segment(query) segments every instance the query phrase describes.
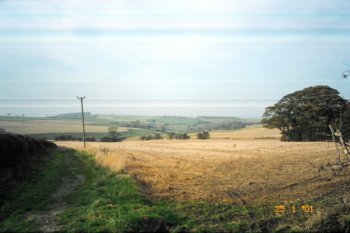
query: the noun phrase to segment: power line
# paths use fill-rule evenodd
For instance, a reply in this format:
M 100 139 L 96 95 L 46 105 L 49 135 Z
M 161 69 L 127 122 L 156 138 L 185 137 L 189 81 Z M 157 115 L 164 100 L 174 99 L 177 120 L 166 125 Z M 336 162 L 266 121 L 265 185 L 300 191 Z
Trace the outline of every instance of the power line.
M 85 96 L 81 97 L 78 97 L 77 95 L 77 99 L 80 99 L 81 103 L 82 120 L 83 130 L 83 138 L 84 148 L 86 147 L 85 134 L 85 127 L 84 114 L 83 103 L 83 99 L 85 99 Z

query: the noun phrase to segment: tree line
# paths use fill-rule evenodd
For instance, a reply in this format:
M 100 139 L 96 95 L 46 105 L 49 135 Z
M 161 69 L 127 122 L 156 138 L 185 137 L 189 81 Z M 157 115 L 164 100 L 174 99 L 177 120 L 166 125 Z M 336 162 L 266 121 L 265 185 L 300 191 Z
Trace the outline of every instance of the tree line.
M 71 135 L 59 135 L 54 138 L 55 141 L 83 141 L 83 138 L 81 137 L 75 137 Z M 97 141 L 95 137 L 86 137 L 85 140 L 89 142 L 93 142 Z

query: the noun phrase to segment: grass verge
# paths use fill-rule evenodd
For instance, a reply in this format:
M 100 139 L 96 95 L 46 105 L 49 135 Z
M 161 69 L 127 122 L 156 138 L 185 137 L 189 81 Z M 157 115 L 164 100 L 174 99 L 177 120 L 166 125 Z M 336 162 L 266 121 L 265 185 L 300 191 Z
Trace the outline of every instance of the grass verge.
M 72 232 L 78 231 L 87 232 L 163 232 L 174 229 L 182 220 L 180 215 L 173 212 L 168 204 L 162 203 L 153 203 L 146 199 L 141 193 L 134 179 L 128 175 L 113 172 L 105 168 L 97 167 L 91 155 L 76 152 L 75 160 L 72 161 L 72 165 L 84 169 L 80 173 L 86 175 L 86 180 L 84 184 L 68 197 L 68 203 L 70 208 L 62 214 L 61 218 L 63 231 Z
M 31 211 L 42 211 L 46 210 L 50 203 L 50 198 L 52 194 L 58 187 L 64 172 L 64 154 L 60 152 L 55 152 L 51 159 L 48 161 L 47 165 L 38 175 L 34 176 L 31 182 L 29 183 L 18 185 L 16 194 L 19 196 L 8 199 L 5 204 L 0 207 L 0 211 L 1 215 L 0 220 L 0 232 L 22 232 L 35 231 L 36 229 L 34 223 L 26 220 L 25 214 Z

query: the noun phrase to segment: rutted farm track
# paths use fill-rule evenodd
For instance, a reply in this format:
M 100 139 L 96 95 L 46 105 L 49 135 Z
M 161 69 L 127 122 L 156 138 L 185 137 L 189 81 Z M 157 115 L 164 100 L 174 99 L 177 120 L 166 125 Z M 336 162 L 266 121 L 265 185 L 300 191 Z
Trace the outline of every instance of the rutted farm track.
M 51 196 L 52 203 L 47 210 L 39 213 L 35 212 L 29 212 L 25 215 L 27 220 L 34 221 L 38 231 L 43 232 L 55 232 L 59 230 L 58 221 L 58 215 L 63 213 L 69 206 L 67 204 L 64 200 L 64 198 L 73 192 L 78 186 L 82 185 L 85 181 L 85 176 L 76 173 L 75 170 L 79 168 L 75 167 L 72 167 L 71 163 L 72 159 L 70 154 L 66 153 L 67 155 L 64 160 L 64 176 L 62 177 L 62 181 L 59 187 Z

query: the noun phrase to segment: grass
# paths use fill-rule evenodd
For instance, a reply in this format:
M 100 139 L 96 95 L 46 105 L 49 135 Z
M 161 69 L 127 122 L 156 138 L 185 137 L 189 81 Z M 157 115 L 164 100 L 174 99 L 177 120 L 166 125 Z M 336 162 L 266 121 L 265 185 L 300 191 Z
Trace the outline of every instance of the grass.
M 178 228 L 179 231 L 202 232 L 243 232 L 248 231 L 253 229 L 253 224 L 249 218 L 247 211 L 244 207 L 240 206 L 224 204 L 220 204 L 211 202 L 197 201 L 188 201 L 184 202 L 173 202 L 172 204 L 174 209 L 178 212 L 182 213 L 186 220 L 185 224 L 179 225 Z
M 173 199 L 181 201 L 192 200 L 234 203 L 237 198 L 231 198 L 231 192 L 234 191 L 239 194 L 241 198 L 247 201 L 260 199 L 267 200 L 271 199 L 280 201 L 291 200 L 309 200 L 323 195 L 348 181 L 342 177 L 333 177 L 330 169 L 320 172 L 316 171 L 321 165 L 325 165 L 330 161 L 335 161 L 334 147 L 326 142 L 312 142 L 308 143 L 298 142 L 282 142 L 275 140 L 188 140 L 127 141 L 119 143 L 88 143 L 87 150 L 96 155 L 96 160 L 98 164 L 115 171 L 123 170 L 134 177 L 141 183 L 149 187 L 146 191 L 153 199 Z M 61 145 L 78 149 L 82 147 L 81 143 L 61 143 Z M 100 148 L 109 147 L 108 153 L 104 153 Z
M 153 134 L 157 132 L 153 130 L 143 129 L 131 129 L 125 130 L 127 129 L 122 127 L 120 131 L 118 127 L 118 132 L 120 137 L 123 138 L 132 138 L 136 140 L 138 140 L 140 136 Z M 80 132 L 77 132 L 73 133 L 55 133 L 35 134 L 30 134 L 31 137 L 38 138 L 43 138 L 51 140 L 58 136 L 66 135 L 70 135 L 74 137 L 75 138 L 82 138 L 82 133 Z M 86 135 L 87 138 L 91 138 L 93 137 L 99 140 L 103 137 L 108 136 L 108 131 L 104 131 L 106 132 L 99 133 L 95 133 L 87 132 Z
M 35 227 L 32 222 L 26 220 L 25 214 L 29 211 L 42 211 L 46 209 L 50 203 L 51 194 L 57 189 L 61 181 L 64 171 L 64 153 L 55 153 L 48 162 L 46 168 L 42 170 L 42 172 L 34 177 L 30 183 L 20 185 L 17 189 L 18 196 L 9 199 L 5 204 L 0 207 L 1 218 L 0 219 L 0 232 L 22 232 L 35 231 Z
M 141 193 L 140 185 L 133 178 L 128 175 L 98 166 L 91 155 L 72 151 L 57 152 L 48 163 L 46 168 L 35 178 L 35 182 L 24 185 L 18 189 L 19 196 L 8 201 L 1 209 L 1 213 L 8 215 L 0 220 L 0 232 L 24 232 L 37 230 L 35 223 L 25 219 L 28 212 L 41 213 L 47 211 L 52 201 L 50 197 L 57 189 L 63 177 L 74 175 L 66 166 L 65 159 L 69 158 L 69 167 L 74 168 L 75 173 L 83 174 L 86 178 L 86 182 L 65 199 L 69 207 L 60 217 L 59 223 L 62 231 L 74 232 L 152 232 L 168 230 L 172 232 L 244 232 L 252 229 L 253 223 L 249 218 L 246 207 L 209 202 L 193 201 L 180 202 L 168 200 L 160 201 L 151 201 Z
M 118 127 L 118 131 L 124 133 L 126 137 L 135 137 L 144 135 L 143 131 L 148 130 L 139 128 L 140 132 L 135 129 L 121 126 L 128 124 L 134 121 L 138 121 L 151 127 L 148 131 L 153 131 L 160 128 L 162 125 L 169 131 L 183 133 L 188 131 L 192 127 L 202 121 L 203 128 L 208 122 L 215 123 L 219 123 L 225 121 L 239 121 L 239 118 L 229 117 L 205 117 L 197 118 L 173 116 L 124 116 L 102 115 L 86 115 L 86 132 L 97 136 L 102 133 L 107 133 L 109 127 L 114 126 Z M 45 117 L 41 118 L 29 117 L 0 116 L 1 128 L 4 128 L 6 131 L 15 133 L 35 135 L 38 137 L 45 137 L 51 140 L 53 135 L 62 134 L 76 134 L 80 133 L 82 129 L 81 125 L 80 114 L 76 113 L 72 119 L 70 114 L 65 114 L 55 117 Z M 129 130 L 134 130 L 131 132 L 126 132 Z
M 76 162 L 78 166 L 85 168 L 82 173 L 86 175 L 86 183 L 70 196 L 67 201 L 70 207 L 62 216 L 63 231 L 104 232 L 139 232 L 143 230 L 145 232 L 155 232 L 158 228 L 163 229 L 167 226 L 171 228 L 180 222 L 180 215 L 173 213 L 168 205 L 161 203 L 154 203 L 149 201 L 141 194 L 138 186 L 134 179 L 127 175 L 114 172 L 102 167 L 97 167 L 92 157 L 87 154 L 81 154 Z
M 330 229 L 345 229 L 349 226 L 350 202 L 350 196 L 344 195 L 349 193 L 350 181 L 348 177 L 349 169 L 344 169 L 340 175 L 334 175 L 329 167 L 319 172 L 319 167 L 335 160 L 334 147 L 326 142 L 281 142 L 277 140 L 188 140 L 184 141 L 160 140 L 158 141 L 131 141 L 113 144 L 89 143 L 87 150 L 94 154 L 97 164 L 117 172 L 126 172 L 134 177 L 143 188 L 143 192 L 151 201 L 165 201 L 173 211 L 179 213 L 185 218 L 184 222 L 179 223 L 177 229 L 192 231 L 230 232 L 257 231 L 269 232 L 273 231 L 286 232 L 295 232 L 313 229 L 320 231 L 331 231 Z M 295 213 L 287 212 L 281 214 L 275 213 L 275 206 L 286 204 L 289 209 L 294 204 L 298 209 Z M 310 205 L 314 206 L 314 212 L 310 213 L 305 212 L 301 209 L 301 205 Z M 78 149 L 81 144 L 67 143 L 63 144 Z M 104 154 L 100 147 L 108 147 L 109 151 Z M 342 203 L 346 196 L 348 203 Z
M 68 151 L 55 153 L 45 169 L 41 173 L 35 177 L 34 181 L 18 188 L 18 196 L 8 200 L 1 208 L 0 232 L 25 232 L 38 230 L 35 222 L 27 220 L 28 213 L 45 213 L 49 208 L 52 203 L 51 195 L 58 189 L 63 178 L 68 177 L 74 177 L 74 174 L 83 174 L 86 178 L 86 182 L 63 200 L 70 206 L 60 216 L 59 223 L 62 231 L 71 232 L 138 232 L 142 231 L 147 232 L 165 231 L 169 229 L 174 229 L 183 219 L 180 214 L 173 212 L 168 204 L 163 202 L 151 202 L 145 196 L 141 194 L 138 185 L 134 179 L 128 175 L 117 173 L 101 167 L 97 166 L 92 158 L 89 154 L 76 152 L 69 150 Z M 67 165 L 67 158 L 69 158 L 69 168 Z
M 193 199 L 179 200 L 168 198 L 157 200 L 147 195 L 147 183 L 141 183 L 118 168 L 101 163 L 98 153 L 94 156 L 87 153 L 68 150 L 53 155 L 46 168 L 36 177 L 36 181 L 18 188 L 18 197 L 12 199 L 2 206 L 0 210 L 3 216 L 0 222 L 0 232 L 6 232 L 10 231 L 21 232 L 33 231 L 37 230 L 34 222 L 27 221 L 25 216 L 29 212 L 46 212 L 51 202 L 50 195 L 56 191 L 63 177 L 74 176 L 71 168 L 77 173 L 86 176 L 86 182 L 63 200 L 68 204 L 68 208 L 60 215 L 59 222 L 62 231 L 71 232 L 152 232 L 168 230 L 172 232 L 297 232 L 314 231 L 321 232 L 344 231 L 350 227 L 349 196 L 345 188 L 321 198 L 307 201 L 295 200 L 287 203 L 275 200 L 258 200 L 239 203 L 235 202 L 222 202 L 208 199 L 204 200 Z M 299 210 L 294 213 L 286 211 L 282 214 L 275 213 L 274 209 L 276 204 L 285 204 L 289 207 L 297 206 Z M 313 205 L 315 209 L 313 213 L 304 213 L 299 207 L 304 204 Z M 109 154 L 103 154 L 107 158 L 112 158 Z M 69 168 L 67 168 L 67 158 L 69 158 Z M 215 187 L 220 190 L 220 185 Z M 216 182 L 221 180 L 216 178 Z
M 56 154 L 34 184 L 22 187 L 19 197 L 14 199 L 1 208 L 1 212 L 8 213 L 8 217 L 0 222 L 0 231 L 27 231 L 36 229 L 34 223 L 25 221 L 24 215 L 28 211 L 46 211 L 50 202 L 50 194 L 56 189 L 62 176 L 69 175 L 62 164 L 65 155 L 71 158 L 70 165 L 78 173 L 86 177 L 86 182 L 65 199 L 70 207 L 59 217 L 62 231 L 103 232 L 154 232 L 158 229 L 174 232 L 345 232 L 350 229 L 350 191 L 349 169 L 347 168 L 339 175 L 335 176 L 330 169 L 316 171 L 319 167 L 335 160 L 334 147 L 326 142 L 281 142 L 277 140 L 191 140 L 127 141 L 119 143 L 88 143 L 87 152 L 76 152 L 72 151 Z M 314 209 L 311 214 L 301 210 L 301 205 L 312 205 Z M 81 143 L 67 143 L 59 144 L 81 150 Z M 275 213 L 276 205 L 285 205 L 288 209 L 283 213 Z M 251 132 L 244 132 L 248 136 L 252 136 L 260 128 L 250 127 Z M 290 211 L 292 206 L 298 209 L 294 212 Z

